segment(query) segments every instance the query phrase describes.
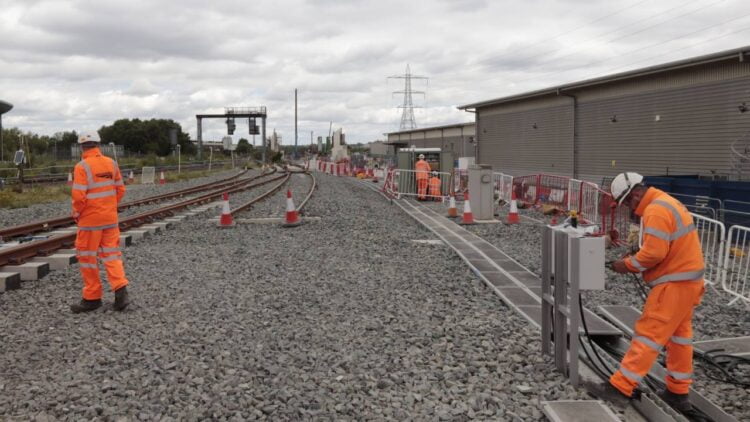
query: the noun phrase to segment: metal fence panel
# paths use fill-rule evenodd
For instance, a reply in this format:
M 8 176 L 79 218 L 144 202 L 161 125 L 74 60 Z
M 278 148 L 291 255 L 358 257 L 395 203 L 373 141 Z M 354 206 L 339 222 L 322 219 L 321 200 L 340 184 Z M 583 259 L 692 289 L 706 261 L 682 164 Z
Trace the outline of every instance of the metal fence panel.
M 732 226 L 728 232 L 724 255 L 724 272 L 722 276 L 722 289 L 736 297 L 730 303 L 741 300 L 750 305 L 750 283 L 748 283 L 748 277 L 750 274 L 750 251 L 748 247 L 750 243 L 750 228 L 739 226 Z
M 511 199 L 513 186 L 513 177 L 509 175 L 503 173 L 495 172 L 493 175 L 493 180 L 495 193 L 499 200 L 506 201 L 504 202 L 509 203 Z
M 721 284 L 722 271 L 721 270 L 724 259 L 724 244 L 726 236 L 725 226 L 720 221 L 693 213 L 691 212 L 700 242 L 702 251 L 704 255 L 705 266 L 704 279 L 708 284 Z
M 448 172 L 431 172 L 430 176 L 425 183 L 418 183 L 416 176 L 417 170 L 399 169 L 395 169 L 389 174 L 390 182 L 386 186 L 387 192 L 391 195 L 397 198 L 404 196 L 411 196 L 419 198 L 424 198 L 432 200 L 443 200 L 451 194 L 452 184 L 452 175 Z M 436 176 L 440 182 L 439 188 L 430 187 L 430 180 Z

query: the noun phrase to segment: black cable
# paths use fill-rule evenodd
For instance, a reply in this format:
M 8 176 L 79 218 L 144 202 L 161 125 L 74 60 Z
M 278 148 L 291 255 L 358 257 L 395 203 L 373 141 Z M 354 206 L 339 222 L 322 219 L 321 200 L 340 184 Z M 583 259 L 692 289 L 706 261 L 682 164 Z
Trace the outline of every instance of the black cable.
M 745 388 L 750 387 L 750 374 L 744 374 L 740 376 L 732 374 L 732 371 L 738 371 L 740 365 L 750 365 L 750 358 L 723 353 L 719 354 L 714 354 L 714 352 L 721 352 L 725 349 L 716 349 L 708 351 L 703 354 L 694 354 L 700 359 L 711 367 L 717 369 L 724 377 L 719 377 L 707 372 L 706 376 L 713 380 L 739 386 Z
M 604 372 L 610 374 L 605 379 L 612 375 L 615 371 L 611 369 L 607 363 L 602 359 L 592 341 L 588 329 L 583 306 L 582 300 L 582 296 L 579 292 L 579 309 L 582 323 L 584 330 L 585 335 L 590 346 L 595 355 L 605 370 Z M 584 345 L 584 350 L 586 355 L 593 364 L 597 366 L 595 362 L 591 358 L 586 350 Z

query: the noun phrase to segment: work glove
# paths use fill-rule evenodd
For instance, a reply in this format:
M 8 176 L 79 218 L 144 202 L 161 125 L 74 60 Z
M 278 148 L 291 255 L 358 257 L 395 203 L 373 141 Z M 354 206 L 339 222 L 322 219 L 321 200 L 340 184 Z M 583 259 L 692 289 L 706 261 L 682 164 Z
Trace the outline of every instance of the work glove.
M 620 259 L 612 263 L 611 268 L 614 272 L 622 274 L 630 273 L 630 271 L 626 265 L 624 259 Z

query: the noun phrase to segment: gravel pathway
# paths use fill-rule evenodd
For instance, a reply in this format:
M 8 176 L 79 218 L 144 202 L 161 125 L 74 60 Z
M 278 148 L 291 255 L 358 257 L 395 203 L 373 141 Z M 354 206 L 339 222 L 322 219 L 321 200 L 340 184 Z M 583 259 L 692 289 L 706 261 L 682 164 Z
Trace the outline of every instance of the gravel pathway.
M 266 224 L 220 229 L 207 222 L 208 212 L 124 251 L 133 304 L 124 314 L 104 308 L 91 314 L 71 315 L 66 307 L 79 296 L 80 283 L 76 268 L 53 273 L 41 281 L 24 283 L 23 289 L 0 294 L 0 414 L 9 419 L 200 420 L 334 420 L 542 420 L 539 400 L 587 398 L 586 394 L 573 390 L 541 355 L 537 332 L 501 303 L 447 246 L 413 242 L 435 237 L 376 194 L 347 179 L 316 174 L 321 185 L 308 206 L 308 214 L 323 218 L 290 230 Z
M 541 248 L 542 224 L 532 219 L 548 222 L 552 219 L 532 209 L 523 209 L 518 211 L 522 216 L 522 223 L 517 225 L 493 224 L 480 224 L 466 228 L 497 246 L 536 274 L 541 276 Z M 693 322 L 695 339 L 699 340 L 726 337 L 750 335 L 750 322 L 747 315 L 747 310 L 738 305 L 730 307 L 726 304 L 732 299 L 719 289 L 708 287 L 702 303 L 697 309 Z M 697 360 L 695 387 L 740 420 L 750 420 L 750 388 L 743 388 L 707 379 L 704 364 Z M 593 311 L 599 305 L 631 305 L 641 310 L 644 304 L 637 292 L 631 276 L 618 274 L 607 269 L 607 289 L 603 291 L 591 291 L 583 292 L 584 304 Z M 624 253 L 623 249 L 608 250 L 608 259 L 616 259 Z M 442 203 L 429 204 L 434 209 L 443 212 L 447 209 Z M 501 209 L 499 219 L 503 220 L 507 214 L 507 207 Z M 463 209 L 459 206 L 459 212 Z
M 70 200 L 55 202 L 41 204 L 36 204 L 27 208 L 5 209 L 0 209 L 0 227 L 12 226 L 31 222 L 70 214 Z M 237 173 L 236 170 L 218 172 L 209 176 L 161 185 L 157 184 L 153 185 L 143 185 L 137 184 L 127 186 L 126 194 L 123 201 L 128 202 L 175 191 L 227 178 Z M 138 213 L 147 210 L 146 206 L 139 207 Z M 122 214 L 131 213 L 134 211 L 127 211 Z

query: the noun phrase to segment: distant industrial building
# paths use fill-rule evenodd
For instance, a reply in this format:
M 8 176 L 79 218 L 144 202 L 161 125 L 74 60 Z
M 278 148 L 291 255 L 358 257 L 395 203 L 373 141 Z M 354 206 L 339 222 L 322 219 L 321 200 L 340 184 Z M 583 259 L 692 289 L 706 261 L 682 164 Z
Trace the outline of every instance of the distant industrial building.
M 440 148 L 444 151 L 452 151 L 454 157 L 471 157 L 475 156 L 475 122 L 448 125 L 431 127 L 395 132 L 387 133 L 387 141 L 384 143 L 389 146 L 389 155 L 395 155 L 395 151 L 399 148 L 405 148 L 413 146 L 417 148 Z
M 385 142 L 381 140 L 371 142 L 365 146 L 369 149 L 369 155 L 376 157 L 383 157 L 388 155 L 388 150 L 389 150 L 388 146 Z
M 476 112 L 478 163 L 493 165 L 496 170 L 516 175 L 544 172 L 597 181 L 626 170 L 640 172 L 646 175 L 695 175 L 736 178 L 746 171 L 750 145 L 750 46 L 713 54 L 530 92 L 461 106 L 460 109 Z

